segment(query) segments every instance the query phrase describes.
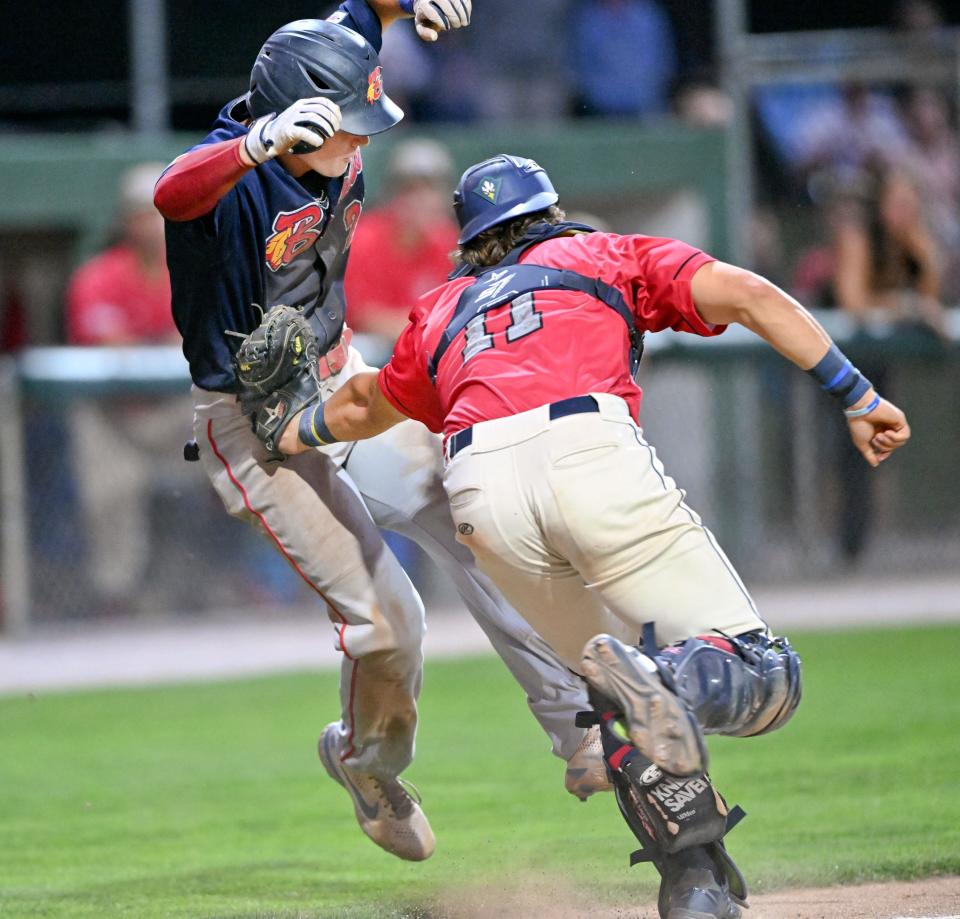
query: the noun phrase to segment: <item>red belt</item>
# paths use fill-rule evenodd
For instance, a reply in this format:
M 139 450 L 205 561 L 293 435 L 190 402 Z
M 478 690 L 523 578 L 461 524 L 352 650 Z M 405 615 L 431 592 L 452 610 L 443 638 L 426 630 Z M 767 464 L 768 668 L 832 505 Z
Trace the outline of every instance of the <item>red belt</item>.
M 348 361 L 350 344 L 352 340 L 352 330 L 345 326 L 338 343 L 329 349 L 318 361 L 318 371 L 320 380 L 324 380 L 340 372 Z

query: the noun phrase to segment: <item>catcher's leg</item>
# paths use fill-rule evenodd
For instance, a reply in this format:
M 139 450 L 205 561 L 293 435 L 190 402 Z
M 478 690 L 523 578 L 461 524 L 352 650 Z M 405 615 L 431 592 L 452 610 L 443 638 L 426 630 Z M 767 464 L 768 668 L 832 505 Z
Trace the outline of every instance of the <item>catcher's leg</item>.
M 338 649 L 342 651 L 341 688 L 342 723 L 326 729 L 321 755 L 328 772 L 350 792 L 363 831 L 385 848 L 409 860 L 427 857 L 433 849 L 433 835 L 418 805 L 410 799 L 396 778 L 412 759 L 422 661 L 423 607 L 414 589 L 381 538 L 363 503 L 331 461 L 315 451 L 277 462 L 252 434 L 248 419 L 241 415 L 233 397 L 199 392 L 197 399 L 196 432 L 203 464 L 229 512 L 255 524 L 327 605 Z
M 538 633 L 507 602 L 486 575 L 479 571 L 468 549 L 456 542 L 447 498 L 442 486 L 440 440 L 417 423 L 402 424 L 369 441 L 356 444 L 344 468 L 353 478 L 378 524 L 408 537 L 418 543 L 455 584 L 460 596 L 510 671 L 524 689 L 530 709 L 552 742 L 555 754 L 572 764 L 574 773 L 567 778 L 571 792 L 581 797 L 610 788 L 598 748 L 574 722 L 575 714 L 587 704 L 585 683 L 568 669 Z
M 801 699 L 802 685 L 801 660 L 786 638 L 773 638 L 760 631 L 748 632 L 737 636 L 703 635 L 657 650 L 652 635 L 653 629 L 648 627 L 644 639 L 644 650 L 655 662 L 665 683 L 671 686 L 695 714 L 704 731 L 737 736 L 750 736 L 768 732 L 783 726 L 792 716 Z
M 658 905 L 661 919 L 735 919 L 741 915 L 739 906 L 746 905 L 747 889 L 745 880 L 726 850 L 722 837 L 745 815 L 738 806 L 730 809 L 705 773 L 684 778 L 665 773 L 618 733 L 615 727 L 619 713 L 610 701 L 591 691 L 592 712 L 581 715 L 581 723 L 597 722 L 620 813 L 643 847 L 631 856 L 631 865 L 646 861 L 652 862 L 662 877 Z

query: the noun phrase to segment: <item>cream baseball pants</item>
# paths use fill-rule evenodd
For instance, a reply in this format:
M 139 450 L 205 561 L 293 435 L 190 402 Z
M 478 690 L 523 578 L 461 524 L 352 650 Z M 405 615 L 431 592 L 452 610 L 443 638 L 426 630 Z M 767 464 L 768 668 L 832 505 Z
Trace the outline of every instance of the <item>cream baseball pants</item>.
M 666 473 L 622 399 L 608 394 L 591 394 L 599 410 L 550 419 L 548 406 L 472 426 L 472 442 L 449 459 L 443 480 L 460 542 L 470 548 L 480 568 L 571 669 L 578 671 L 584 642 L 602 631 L 636 645 L 644 623 L 653 621 L 660 646 L 714 631 L 732 635 L 766 627 L 739 577 L 710 532 L 684 501 L 685 495 Z

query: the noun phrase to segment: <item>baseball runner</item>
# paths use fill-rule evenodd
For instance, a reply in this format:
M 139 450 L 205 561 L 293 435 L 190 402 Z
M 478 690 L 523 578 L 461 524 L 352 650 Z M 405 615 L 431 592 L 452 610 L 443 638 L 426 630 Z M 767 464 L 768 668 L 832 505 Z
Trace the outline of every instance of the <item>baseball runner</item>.
M 378 525 L 412 537 L 451 576 L 464 601 L 526 693 L 532 711 L 553 742 L 554 752 L 571 763 L 567 786 L 582 797 L 609 786 L 596 734 L 573 725 L 574 712 L 586 705 L 586 689 L 476 568 L 467 550 L 456 543 L 443 490 L 441 439 L 411 421 L 372 443 L 335 445 L 287 460 L 255 437 L 250 420 L 271 388 L 296 373 L 326 400 L 352 375 L 370 369 L 351 345 L 342 282 L 351 239 L 363 207 L 364 179 L 360 152 L 370 136 L 395 126 L 403 114 L 385 93 L 378 51 L 384 26 L 412 14 L 421 37 L 432 41 L 437 31 L 469 24 L 471 0 L 346 0 L 328 20 L 304 20 L 285 25 L 268 39 L 253 66 L 249 93 L 225 105 L 208 136 L 169 166 L 155 188 L 155 204 L 166 219 L 167 250 L 175 316 L 194 383 L 196 453 L 228 512 L 255 525 L 327 605 L 342 656 L 341 718 L 324 729 L 318 751 L 329 775 L 349 791 L 360 827 L 377 844 L 405 860 L 427 859 L 436 843 L 426 816 L 397 778 L 412 760 L 421 676 L 424 611 L 417 593 L 379 535 Z M 240 342 L 276 304 L 289 304 L 301 326 L 279 330 L 286 376 L 265 368 L 264 356 L 278 346 L 272 327 L 236 357 Z
M 705 336 L 719 335 L 731 321 L 746 326 L 811 375 L 842 405 L 854 444 L 874 467 L 910 438 L 903 412 L 879 396 L 802 307 L 767 281 L 676 240 L 602 233 L 566 221 L 545 171 L 530 159 L 501 155 L 467 169 L 455 193 L 461 264 L 447 283 L 421 298 L 385 369 L 353 376 L 328 402 L 315 401 L 260 434 L 277 438 L 283 454 L 369 437 L 413 417 L 445 435 L 445 486 L 460 541 L 470 547 L 481 568 L 569 666 L 589 680 L 594 714 L 582 720 L 599 723 L 605 755 L 622 813 L 643 846 L 633 859 L 652 861 L 662 876 L 659 907 L 663 919 L 736 919 L 747 897 L 746 883 L 724 847 L 723 836 L 743 813 L 729 808 L 709 780 L 703 732 L 748 736 L 776 729 L 790 718 L 801 698 L 800 660 L 785 639 L 773 637 L 736 572 L 662 466 L 637 423 L 641 394 L 632 373 L 644 332 L 671 328 Z M 613 728 L 620 721 L 630 742 Z

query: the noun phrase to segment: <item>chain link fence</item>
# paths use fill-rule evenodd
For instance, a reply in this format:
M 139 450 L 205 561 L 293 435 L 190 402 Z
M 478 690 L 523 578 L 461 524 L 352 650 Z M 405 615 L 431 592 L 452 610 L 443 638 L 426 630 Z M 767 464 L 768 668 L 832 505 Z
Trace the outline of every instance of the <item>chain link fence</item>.
M 915 434 L 910 446 L 873 471 L 849 448 L 843 418 L 813 382 L 744 330 L 733 328 L 715 342 L 667 334 L 655 336 L 644 359 L 642 420 L 648 439 L 745 578 L 754 584 L 837 576 L 853 571 L 886 575 L 955 572 L 960 559 L 960 494 L 954 469 L 960 446 L 960 412 L 953 395 L 960 390 L 960 347 L 891 328 L 843 341 L 846 350 L 908 414 Z M 4 437 L 0 452 L 4 573 L 1 591 L 6 629 L 94 618 L 209 614 L 255 608 L 267 614 L 316 604 L 315 598 L 262 536 L 226 514 L 198 464 L 183 462 L 182 444 L 190 438 L 192 409 L 179 353 L 166 349 L 100 354 L 57 349 L 9 362 L 3 375 Z M 429 604 L 453 603 L 451 590 L 410 543 L 392 542 Z M 845 330 L 828 317 L 841 339 Z

